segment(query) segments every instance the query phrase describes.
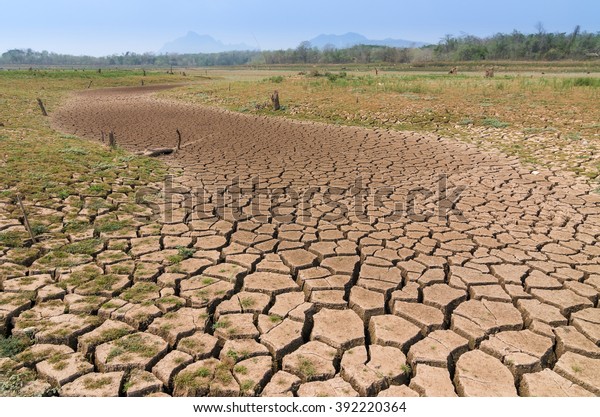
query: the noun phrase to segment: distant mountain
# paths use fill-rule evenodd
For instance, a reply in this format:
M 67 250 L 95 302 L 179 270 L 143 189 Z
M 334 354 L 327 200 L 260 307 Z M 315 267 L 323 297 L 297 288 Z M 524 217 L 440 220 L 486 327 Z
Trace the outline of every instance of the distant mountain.
M 408 40 L 387 38 L 382 40 L 372 40 L 360 34 L 351 32 L 342 35 L 326 34 L 322 34 L 310 40 L 311 45 L 320 49 L 322 49 L 329 44 L 339 49 L 350 47 L 361 44 L 370 45 L 374 45 L 396 47 L 418 47 L 426 45 L 426 43 L 422 42 Z
M 251 50 L 256 49 L 244 44 L 225 44 L 207 35 L 200 35 L 190 30 L 186 35 L 165 44 L 158 52 L 161 53 L 177 53 L 181 54 L 192 53 L 213 53 L 238 50 Z

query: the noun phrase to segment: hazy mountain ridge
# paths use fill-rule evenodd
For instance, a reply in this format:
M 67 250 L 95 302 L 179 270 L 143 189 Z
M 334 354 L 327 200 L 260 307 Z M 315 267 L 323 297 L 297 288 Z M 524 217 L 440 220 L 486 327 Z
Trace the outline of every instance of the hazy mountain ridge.
M 341 35 L 329 34 L 322 34 L 310 40 L 311 45 L 321 49 L 327 46 L 333 46 L 339 49 L 346 48 L 361 44 L 370 45 L 396 47 L 400 48 L 411 47 L 418 47 L 426 45 L 427 43 L 409 40 L 388 38 L 380 40 L 369 39 L 363 35 L 353 32 L 349 32 Z
M 254 50 L 258 49 L 244 44 L 226 44 L 208 35 L 201 35 L 190 30 L 186 35 L 166 43 L 157 53 L 177 53 L 181 54 L 200 53 L 214 53 L 230 51 Z M 346 48 L 361 44 L 380 46 L 386 46 L 402 48 L 411 47 L 419 47 L 427 44 L 426 43 L 408 40 L 387 38 L 382 40 L 377 40 L 369 39 L 363 35 L 353 32 L 349 32 L 341 35 L 329 34 L 322 34 L 317 36 L 309 41 L 312 46 L 321 49 L 327 46 L 333 46 L 339 49 Z M 291 48 L 295 47 L 290 45 Z
M 245 44 L 226 44 L 208 35 L 200 35 L 190 30 L 186 35 L 165 44 L 158 52 L 161 53 L 178 53 L 182 54 L 205 53 L 214 53 L 230 51 L 235 51 L 252 50 L 257 49 Z

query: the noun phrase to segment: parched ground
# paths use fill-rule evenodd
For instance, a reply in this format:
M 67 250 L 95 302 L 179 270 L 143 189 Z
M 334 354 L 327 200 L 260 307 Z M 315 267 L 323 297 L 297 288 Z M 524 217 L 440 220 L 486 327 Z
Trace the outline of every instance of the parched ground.
M 180 151 L 164 158 L 173 173 L 164 183 L 135 188 L 140 208 L 130 216 L 101 223 L 119 204 L 119 193 L 110 193 L 111 206 L 93 213 L 85 208 L 79 214 L 100 223 L 93 235 L 70 233 L 70 243 L 96 241 L 86 255 L 70 255 L 67 263 L 41 257 L 19 268 L 10 250 L 3 255 L 0 306 L 3 331 L 34 336 L 35 345 L 1 366 L 34 369 L 37 383 L 56 386 L 61 395 L 169 395 L 402 396 L 600 396 L 600 244 L 600 196 L 574 176 L 557 171 L 529 171 L 518 160 L 432 135 L 346 127 L 238 114 L 155 98 L 147 88 L 88 91 L 74 96 L 54 116 L 54 124 L 64 132 L 96 140 L 114 130 L 118 145 L 132 151 L 176 145 L 178 129 L 183 137 Z M 127 221 L 126 227 L 108 226 Z

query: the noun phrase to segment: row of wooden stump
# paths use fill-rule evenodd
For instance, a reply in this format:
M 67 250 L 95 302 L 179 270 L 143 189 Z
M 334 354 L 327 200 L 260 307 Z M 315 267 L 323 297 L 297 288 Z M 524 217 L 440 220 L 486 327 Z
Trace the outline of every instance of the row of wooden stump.
M 494 68 L 492 67 L 485 69 L 485 76 L 486 78 L 490 78 L 494 77 Z M 458 74 L 458 69 L 455 65 L 448 73 L 448 74 L 452 74 L 454 75 Z

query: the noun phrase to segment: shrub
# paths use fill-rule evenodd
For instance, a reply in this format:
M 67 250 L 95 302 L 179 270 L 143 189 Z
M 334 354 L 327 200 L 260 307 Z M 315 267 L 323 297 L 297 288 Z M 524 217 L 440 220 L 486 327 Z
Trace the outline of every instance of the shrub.
M 499 119 L 491 118 L 487 118 L 483 120 L 482 125 L 497 128 L 504 128 L 509 126 L 511 124 L 504 122 L 497 120 Z

